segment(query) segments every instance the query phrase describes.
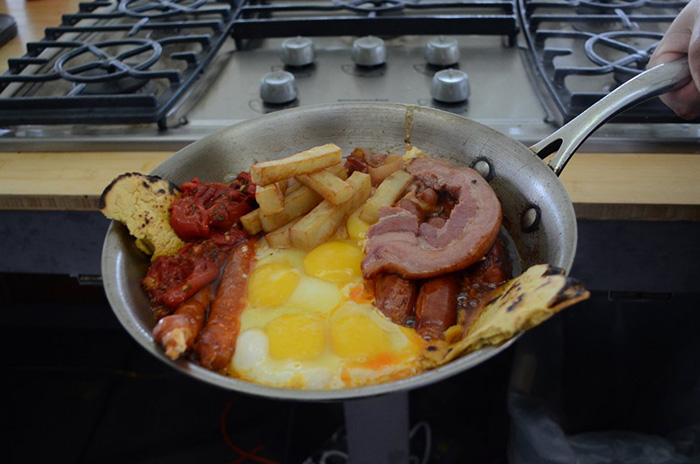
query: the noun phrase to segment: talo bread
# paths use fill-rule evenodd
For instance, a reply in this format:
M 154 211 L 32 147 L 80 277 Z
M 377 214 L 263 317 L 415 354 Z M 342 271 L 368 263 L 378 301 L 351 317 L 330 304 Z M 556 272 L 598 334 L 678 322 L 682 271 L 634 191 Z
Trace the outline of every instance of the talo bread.
M 158 256 L 175 254 L 184 244 L 170 225 L 170 216 L 169 209 L 175 199 L 180 198 L 180 191 L 176 185 L 159 177 L 132 172 L 123 174 L 114 179 L 104 190 L 99 201 L 99 209 L 106 217 L 123 223 L 136 239 L 136 246 L 145 253 L 151 255 L 153 259 Z

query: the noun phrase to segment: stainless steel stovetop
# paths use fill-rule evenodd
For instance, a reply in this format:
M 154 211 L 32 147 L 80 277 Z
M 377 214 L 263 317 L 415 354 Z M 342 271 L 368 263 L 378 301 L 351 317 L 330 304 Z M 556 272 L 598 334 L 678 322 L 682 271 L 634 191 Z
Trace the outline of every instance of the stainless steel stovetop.
M 182 91 L 183 96 L 165 111 L 159 121 L 133 123 L 118 121 L 107 124 L 85 122 L 12 124 L 12 113 L 5 117 L 0 137 L 0 151 L 84 150 L 175 150 L 206 135 L 235 123 L 287 108 L 337 102 L 396 102 L 434 107 L 459 114 L 487 125 L 529 145 L 547 136 L 566 120 L 541 75 L 549 68 L 532 48 L 543 48 L 537 28 L 543 22 L 540 17 L 522 24 L 537 6 L 569 7 L 565 2 L 521 2 L 520 26 L 504 33 L 453 34 L 448 37 L 458 40 L 459 62 L 448 67 L 468 74 L 470 92 L 467 102 L 441 103 L 431 96 L 431 80 L 440 67 L 427 64 L 424 54 L 427 42 L 435 38 L 434 29 L 416 26 L 420 33 L 383 36 L 386 52 L 385 64 L 373 67 L 359 66 L 352 59 L 353 40 L 365 34 L 332 36 L 329 31 L 317 29 L 316 19 L 299 22 L 296 27 L 312 38 L 315 57 L 311 66 L 285 66 L 281 58 L 285 32 L 299 32 L 288 27 L 274 33 L 263 33 L 266 19 L 259 20 L 257 29 L 251 28 L 244 10 L 248 1 L 231 7 L 232 15 L 221 24 L 230 24 L 234 39 L 224 39 L 194 85 Z M 700 124 L 673 122 L 646 122 L 643 117 L 641 122 L 608 123 L 584 144 L 583 150 L 618 152 L 699 152 Z M 260 97 L 260 82 L 264 75 L 276 71 L 287 71 L 295 77 L 297 98 L 286 104 L 266 104 Z M 645 22 L 631 22 L 622 5 L 612 15 L 622 16 L 621 23 L 635 31 L 649 29 Z M 568 60 L 575 52 L 561 52 L 562 43 L 568 46 L 581 39 L 557 36 L 552 50 Z M 635 38 L 630 41 L 642 64 L 654 47 Z M 74 83 L 70 94 L 79 102 L 86 85 Z M 109 73 L 108 65 L 92 66 L 88 63 L 72 67 L 74 75 L 85 69 L 99 67 Z M 608 59 L 628 70 L 630 60 L 609 54 Z M 616 83 L 617 73 L 599 86 L 603 93 Z M 147 41 L 162 29 L 154 27 L 150 32 L 136 31 Z M 668 18 L 653 25 L 654 34 L 668 25 Z M 567 25 L 566 17 L 552 20 L 574 31 L 581 29 Z M 73 40 L 82 33 L 72 32 L 68 39 L 59 34 L 54 40 Z M 8 97 L 9 88 L 21 86 L 16 82 L 6 87 L 0 97 Z M 603 23 L 604 30 L 617 33 L 618 27 Z M 39 56 L 54 53 L 54 48 L 44 48 Z M 102 30 L 97 42 L 111 39 Z M 237 35 L 236 18 L 242 18 L 239 29 L 244 32 Z M 0 98 L 0 113 L 6 106 L 7 99 Z M 667 3 L 678 10 L 684 2 Z M 140 79 L 143 67 L 130 76 Z M 150 92 L 137 86 L 136 94 Z M 552 51 L 545 50 L 546 59 L 551 60 Z M 318 4 L 327 0 L 316 0 L 307 3 Z M 138 2 L 123 1 L 128 6 Z M 150 24 L 141 17 L 140 24 Z M 580 74 L 591 74 L 587 68 Z M 273 0 L 259 4 L 275 4 Z

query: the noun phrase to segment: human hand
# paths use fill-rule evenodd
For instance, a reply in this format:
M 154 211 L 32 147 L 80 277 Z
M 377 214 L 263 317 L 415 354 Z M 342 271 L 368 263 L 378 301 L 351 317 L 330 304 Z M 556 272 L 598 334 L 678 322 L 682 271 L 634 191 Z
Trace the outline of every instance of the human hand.
M 685 86 L 660 96 L 660 99 L 680 117 L 689 120 L 700 116 L 700 0 L 691 0 L 673 22 L 658 45 L 651 58 L 648 65 L 649 68 L 681 57 L 687 54 L 691 72 L 692 80 Z

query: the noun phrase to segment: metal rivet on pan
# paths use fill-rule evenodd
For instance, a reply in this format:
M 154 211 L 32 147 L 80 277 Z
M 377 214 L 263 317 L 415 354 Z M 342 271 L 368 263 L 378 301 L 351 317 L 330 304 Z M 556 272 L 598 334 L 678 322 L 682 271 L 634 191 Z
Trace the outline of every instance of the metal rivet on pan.
M 524 232 L 530 232 L 536 230 L 539 224 L 540 220 L 540 216 L 541 212 L 539 207 L 535 206 L 530 206 L 523 214 L 521 218 L 521 227 Z
M 474 163 L 473 167 L 484 179 L 489 180 L 491 175 L 491 165 L 485 159 L 480 159 Z

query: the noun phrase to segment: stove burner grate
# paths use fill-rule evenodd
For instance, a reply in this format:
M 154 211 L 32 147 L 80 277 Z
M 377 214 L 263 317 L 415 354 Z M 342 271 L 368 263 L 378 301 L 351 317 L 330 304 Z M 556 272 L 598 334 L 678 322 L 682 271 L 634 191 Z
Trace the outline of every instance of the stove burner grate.
M 514 39 L 518 29 L 514 0 L 303 0 L 292 2 L 285 0 L 243 0 L 236 16 L 233 34 L 237 40 L 276 37 L 310 36 L 369 35 L 386 36 L 405 35 L 452 34 L 501 35 Z
M 617 86 L 645 70 L 651 56 L 667 28 L 687 2 L 674 0 L 614 0 L 610 1 L 592 0 L 551 1 L 541 0 L 519 0 L 519 13 L 530 51 L 530 58 L 560 116 L 558 123 L 563 124 L 574 118 Z M 629 110 L 615 118 L 615 122 L 680 122 L 679 118 L 657 100 L 651 100 Z
M 81 3 L 79 13 L 64 16 L 60 26 L 46 29 L 44 40 L 27 44 L 27 53 L 21 57 L 8 60 L 8 71 L 0 77 L 0 125 L 87 123 L 91 124 L 156 123 L 162 128 L 168 127 L 167 114 L 200 79 L 205 69 L 229 35 L 233 26 L 234 8 L 230 3 L 213 0 L 102 0 L 89 3 Z

